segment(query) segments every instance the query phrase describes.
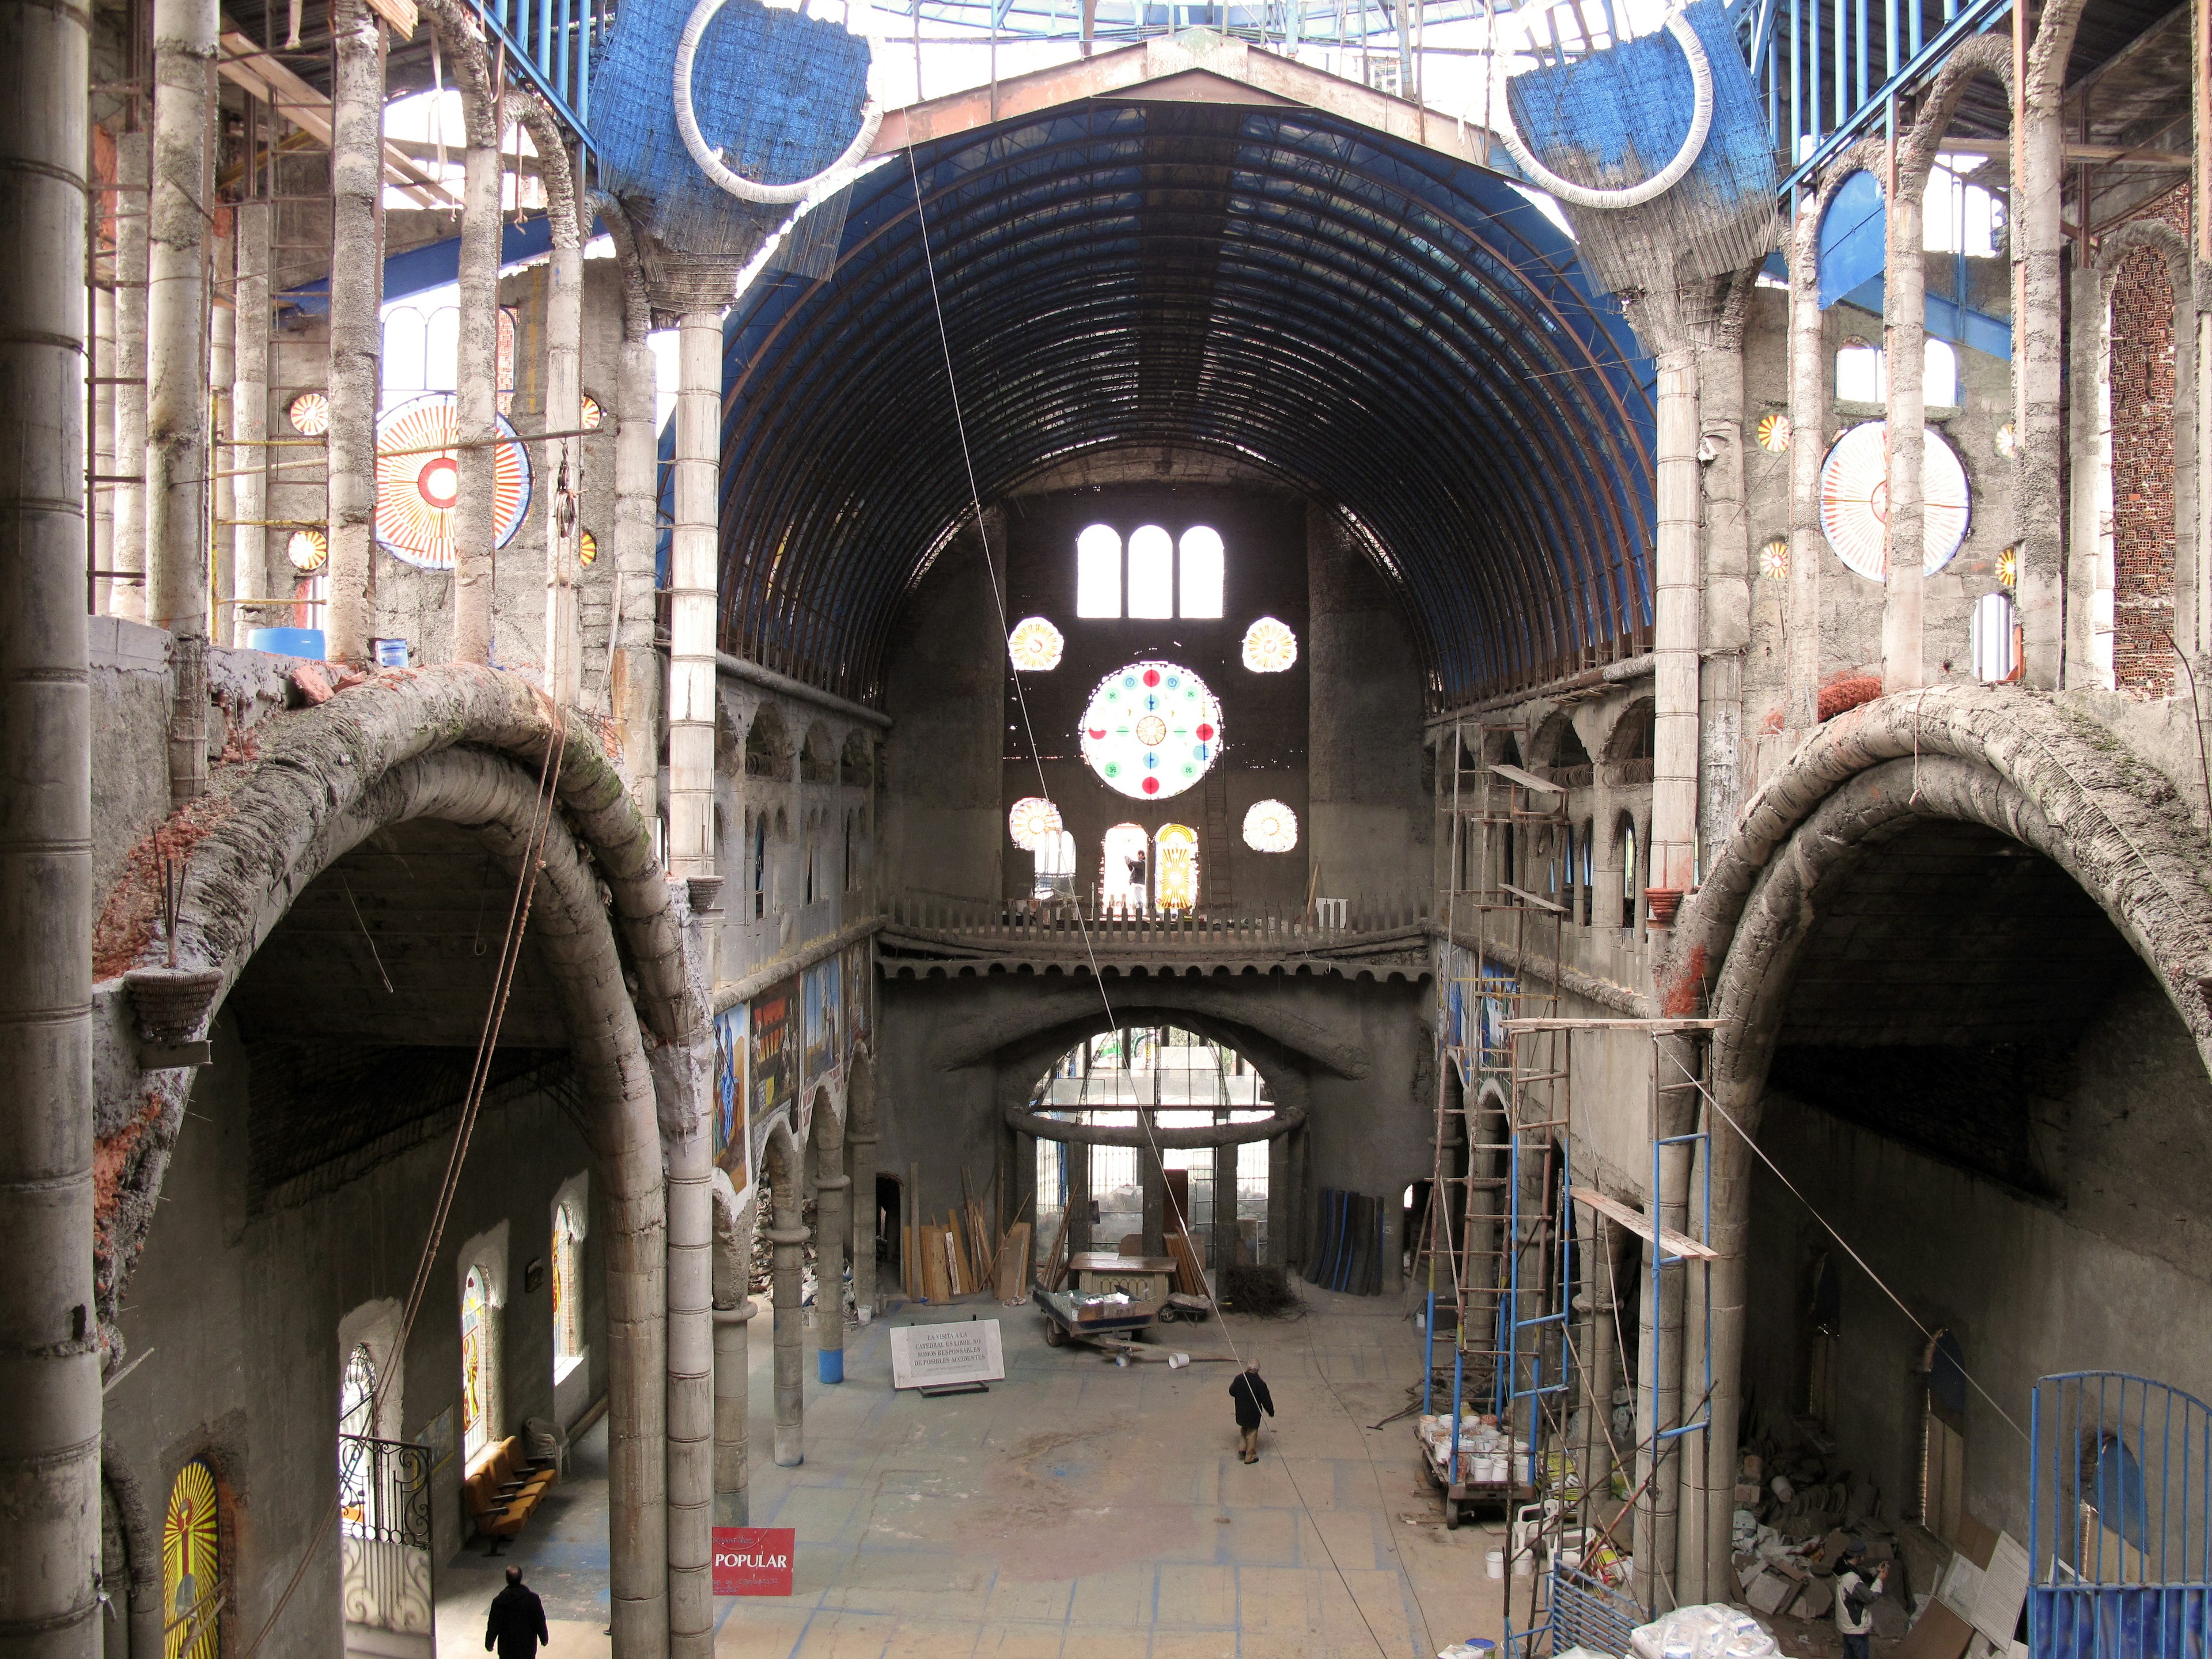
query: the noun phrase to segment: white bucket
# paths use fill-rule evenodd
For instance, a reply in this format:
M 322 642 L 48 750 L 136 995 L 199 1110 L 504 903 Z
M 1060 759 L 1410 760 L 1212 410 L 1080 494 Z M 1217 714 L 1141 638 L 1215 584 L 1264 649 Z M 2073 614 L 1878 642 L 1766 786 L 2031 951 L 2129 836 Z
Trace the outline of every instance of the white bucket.
M 1534 1557 L 1533 1552 L 1524 1550 L 1516 1553 L 1513 1565 L 1513 1574 L 1516 1578 L 1533 1577 L 1534 1568 Z
M 1504 1576 L 1504 1553 L 1501 1548 L 1487 1551 L 1486 1557 L 1486 1577 L 1493 1580 L 1502 1580 Z

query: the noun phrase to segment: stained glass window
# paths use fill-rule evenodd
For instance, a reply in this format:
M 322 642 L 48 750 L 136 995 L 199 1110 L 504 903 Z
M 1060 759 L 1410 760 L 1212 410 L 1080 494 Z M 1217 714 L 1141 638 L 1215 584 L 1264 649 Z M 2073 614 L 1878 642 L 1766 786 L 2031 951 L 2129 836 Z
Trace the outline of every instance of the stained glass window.
M 450 570 L 453 561 L 453 514 L 460 490 L 457 449 L 459 428 L 457 398 L 451 392 L 432 392 L 404 403 L 381 417 L 378 424 L 375 533 L 379 544 L 404 562 L 428 570 Z M 519 531 L 530 504 L 532 483 L 530 460 L 513 427 L 501 416 L 496 424 L 502 441 L 494 447 L 493 485 L 495 544 L 503 548 Z
M 588 393 L 581 395 L 580 404 L 580 424 L 586 432 L 600 429 L 604 420 L 602 405 Z
M 375 1437 L 374 1410 L 376 1382 L 374 1364 L 366 1345 L 356 1344 L 349 1356 L 341 1386 L 338 1457 L 342 1521 L 352 1527 L 365 1522 L 368 1500 L 369 1455 L 356 1441 Z
M 1026 797 L 1018 800 L 1009 813 L 1009 831 L 1016 844 L 1024 850 L 1035 852 L 1045 837 L 1059 833 L 1062 828 L 1062 818 L 1056 806 L 1045 797 Z
M 1297 644 L 1295 634 L 1288 625 L 1272 617 L 1264 617 L 1253 623 L 1246 630 L 1242 647 L 1242 662 L 1248 670 L 1256 672 L 1280 672 L 1294 665 L 1297 657 Z
M 1761 417 L 1756 426 L 1756 441 L 1763 450 L 1773 453 L 1783 453 L 1790 450 L 1792 431 L 1790 419 L 1786 414 L 1778 411 L 1769 411 Z
M 1064 653 L 1065 637 L 1053 623 L 1042 617 L 1030 617 L 1017 623 L 1008 635 L 1008 654 L 1015 671 L 1027 672 L 1049 672 L 1058 666 Z
M 319 530 L 301 528 L 294 530 L 288 538 L 286 550 L 288 560 L 294 568 L 303 573 L 319 571 L 327 561 L 329 550 L 326 532 Z
M 1282 801 L 1270 799 L 1259 801 L 1248 809 L 1243 821 L 1243 834 L 1246 845 L 1261 853 L 1285 853 L 1293 850 L 1297 844 L 1298 825 L 1295 811 Z
M 1082 531 L 1077 540 L 1078 562 L 1076 615 L 1081 618 L 1119 618 L 1121 615 L 1121 538 L 1109 526 L 1093 525 Z
M 1761 574 L 1766 579 L 1778 581 L 1786 580 L 1790 574 L 1790 547 L 1786 538 L 1777 537 L 1769 540 L 1761 550 L 1759 563 Z
M 224 1597 L 219 1567 L 219 1519 L 214 1472 L 204 1460 L 196 1460 L 185 1465 L 173 1486 L 165 1516 L 162 1542 L 164 1651 L 167 1659 L 216 1659 L 220 1651 L 220 1613 Z
M 551 1288 L 556 1381 L 561 1380 L 582 1358 L 584 1349 L 580 1286 L 580 1231 L 571 1206 L 564 1202 L 556 1208 L 552 1231 Z
M 313 437 L 323 435 L 328 432 L 330 407 L 327 396 L 319 390 L 303 392 L 293 398 L 288 407 L 288 416 L 295 431 L 303 436 Z
M 1224 575 L 1224 542 L 1218 532 L 1207 526 L 1196 526 L 1184 531 L 1180 541 L 1180 614 L 1183 618 L 1212 619 L 1222 617 Z
M 472 1460 L 489 1442 L 491 1436 L 491 1310 L 483 1269 L 472 1266 L 465 1275 L 462 1306 L 462 1413 L 465 1459 Z
M 1095 690 L 1084 716 L 1080 736 L 1084 758 L 1100 779 L 1118 792 L 1138 799 L 1164 799 L 1181 793 L 1205 775 L 1219 752 L 1222 730 L 1219 702 L 1200 678 L 1188 668 L 1160 659 L 1135 662 L 1105 677 Z
M 1195 908 L 1199 895 L 1198 835 L 1191 827 L 1177 824 L 1163 825 L 1155 838 L 1157 871 L 1155 887 L 1158 907 L 1163 910 L 1187 910 Z
M 1167 532 L 1157 525 L 1146 525 L 1133 532 L 1128 540 L 1127 575 L 1127 615 L 1133 618 L 1171 618 L 1174 615 L 1173 544 Z
M 1103 842 L 1099 903 L 1105 909 L 1145 909 L 1149 897 L 1149 839 L 1141 826 L 1123 823 L 1107 830 Z

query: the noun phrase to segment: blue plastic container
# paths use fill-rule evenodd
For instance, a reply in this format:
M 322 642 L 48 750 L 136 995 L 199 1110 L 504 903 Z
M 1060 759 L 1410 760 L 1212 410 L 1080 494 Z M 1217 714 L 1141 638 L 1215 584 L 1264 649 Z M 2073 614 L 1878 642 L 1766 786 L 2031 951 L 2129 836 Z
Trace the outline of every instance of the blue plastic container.
M 409 665 L 409 641 L 404 638 L 390 638 L 378 637 L 372 641 L 376 665 L 380 668 L 404 668 Z
M 251 649 L 320 661 L 326 658 L 325 632 L 319 629 L 284 628 L 261 628 L 249 630 L 248 645 Z

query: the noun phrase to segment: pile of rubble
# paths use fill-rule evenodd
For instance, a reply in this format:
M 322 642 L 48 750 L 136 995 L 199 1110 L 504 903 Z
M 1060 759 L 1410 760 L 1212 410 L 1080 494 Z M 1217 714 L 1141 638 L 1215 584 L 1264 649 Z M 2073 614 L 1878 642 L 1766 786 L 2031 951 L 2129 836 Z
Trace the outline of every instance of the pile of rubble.
M 1781 1453 L 1747 1449 L 1741 1461 L 1731 1537 L 1733 1564 L 1741 1602 L 1765 1617 L 1824 1620 L 1832 1616 L 1835 1600 L 1834 1577 L 1849 1542 L 1858 1539 L 1869 1567 L 1888 1563 L 1891 1568 L 1884 1595 L 1874 1603 L 1875 1635 L 1893 1640 L 1906 1633 L 1914 1604 L 1909 1553 L 1896 1528 L 1879 1514 L 1879 1492 L 1872 1484 L 1832 1467 L 1819 1449 L 1802 1447 Z

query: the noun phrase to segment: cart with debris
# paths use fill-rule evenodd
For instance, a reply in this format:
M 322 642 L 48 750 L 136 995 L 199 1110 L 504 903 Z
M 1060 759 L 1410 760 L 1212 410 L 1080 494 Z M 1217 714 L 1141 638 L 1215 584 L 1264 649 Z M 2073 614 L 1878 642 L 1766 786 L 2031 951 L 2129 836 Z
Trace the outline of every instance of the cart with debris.
M 1043 1336 L 1048 1346 L 1060 1347 L 1072 1340 L 1109 1348 L 1127 1346 L 1139 1333 L 1152 1327 L 1159 1319 L 1162 1304 L 1135 1302 L 1121 1292 L 1100 1292 L 1079 1289 L 1053 1291 L 1036 1285 L 1031 1297 L 1047 1316 Z
M 1486 1429 L 1474 1417 L 1462 1417 L 1456 1480 L 1451 1462 L 1452 1418 L 1448 1414 L 1422 1415 L 1417 1422 L 1417 1433 L 1429 1480 L 1442 1493 L 1443 1519 L 1447 1528 L 1457 1528 L 1466 1509 L 1488 1504 L 1507 1511 L 1535 1496 L 1528 1449 Z

